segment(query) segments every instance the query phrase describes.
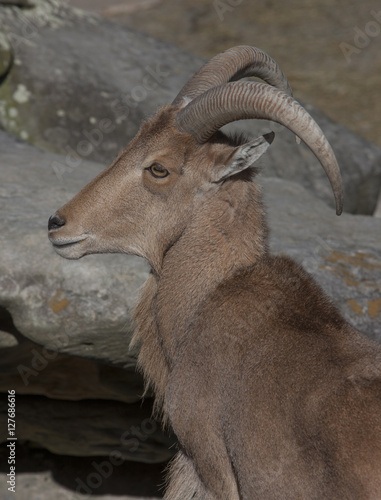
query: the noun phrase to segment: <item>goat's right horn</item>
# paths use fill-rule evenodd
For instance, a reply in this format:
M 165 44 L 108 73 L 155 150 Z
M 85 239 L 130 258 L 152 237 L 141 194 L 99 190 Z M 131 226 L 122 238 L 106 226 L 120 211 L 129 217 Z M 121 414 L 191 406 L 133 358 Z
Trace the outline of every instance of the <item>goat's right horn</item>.
M 342 212 L 343 198 L 343 191 L 340 170 L 333 151 L 323 132 L 307 111 L 294 99 L 289 95 L 270 85 L 258 82 L 232 82 L 213 88 L 201 94 L 178 112 L 175 121 L 177 128 L 181 131 L 193 135 L 199 143 L 205 143 L 219 129 L 224 125 L 237 120 L 255 118 L 271 120 L 280 123 L 296 134 L 311 150 L 320 162 L 330 181 L 336 202 L 336 212 L 339 216 Z
M 217 55 L 204 64 L 200 69 L 188 82 L 183 88 L 172 103 L 173 106 L 181 106 L 210 89 L 217 86 L 251 76 L 260 78 L 269 84 L 279 89 L 292 96 L 292 90 L 286 77 L 277 63 L 263 51 L 255 47 L 247 46 L 237 46 Z

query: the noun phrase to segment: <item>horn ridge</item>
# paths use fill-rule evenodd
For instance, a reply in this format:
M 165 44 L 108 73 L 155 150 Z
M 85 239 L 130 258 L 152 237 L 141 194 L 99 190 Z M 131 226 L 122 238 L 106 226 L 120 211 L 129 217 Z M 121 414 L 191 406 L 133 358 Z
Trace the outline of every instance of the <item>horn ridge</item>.
M 270 120 L 282 124 L 298 136 L 311 150 L 320 162 L 328 177 L 332 187 L 336 202 L 336 212 L 339 216 L 342 212 L 343 198 L 343 193 L 340 170 L 333 151 L 323 132 L 308 112 L 290 95 L 268 84 L 257 82 L 231 82 L 212 88 L 198 96 L 185 107 L 178 111 L 175 121 L 176 126 L 180 131 L 192 134 L 199 143 L 204 143 L 219 129 L 224 125 L 237 120 L 254 118 Z
M 251 76 L 260 78 L 269 84 L 276 87 L 292 96 L 292 90 L 286 77 L 277 63 L 265 52 L 255 47 L 247 46 L 237 46 L 217 55 L 204 64 L 200 69 L 185 85 L 172 103 L 173 106 L 181 106 L 197 97 L 211 88 L 219 86 L 225 83 L 239 80 Z

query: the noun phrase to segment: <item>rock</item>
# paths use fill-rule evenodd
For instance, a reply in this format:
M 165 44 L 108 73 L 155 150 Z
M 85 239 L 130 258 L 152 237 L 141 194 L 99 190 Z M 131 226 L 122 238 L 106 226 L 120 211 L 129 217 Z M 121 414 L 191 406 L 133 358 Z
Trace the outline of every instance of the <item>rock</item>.
M 114 400 L 129 403 L 137 402 L 143 392 L 143 386 L 142 379 L 133 368 L 129 370 L 107 365 L 91 360 L 48 351 L 40 346 L 23 338 L 19 338 L 19 342 L 13 335 L 6 332 L 0 332 L 0 351 L 3 355 L 0 360 L 0 391 L 5 393 L 11 388 L 21 395 L 40 395 L 56 399 L 76 401 L 93 399 Z
M 167 446 L 173 442 L 167 435 L 163 435 L 157 423 L 149 419 L 152 411 L 150 399 L 146 401 L 143 407 L 140 402 L 143 386 L 141 378 L 136 372 L 134 368 L 124 369 L 103 364 L 91 360 L 57 353 L 46 349 L 25 339 L 13 325 L 10 315 L 0 307 L 0 321 L 3 327 L 11 332 L 0 332 L 0 340 L 6 339 L 0 345 L 1 352 L 0 363 L 0 392 L 6 393 L 11 389 L 16 392 L 17 435 L 18 443 L 31 442 L 33 446 L 42 447 L 54 453 L 75 456 L 86 456 L 107 455 L 116 450 L 123 453 L 123 459 L 152 463 L 165 461 L 172 455 Z M 0 407 L 0 424 L 6 426 L 6 404 Z M 126 429 L 137 430 L 140 441 L 136 444 L 134 436 L 126 437 L 125 433 Z M 125 436 L 117 449 L 116 436 Z M 5 434 L 2 434 L 0 441 L 4 440 Z
M 3 331 L 0 330 L 0 349 L 5 348 L 13 347 L 17 345 L 18 344 L 17 340 L 14 336 L 7 332 Z
M 381 148 L 357 135 L 342 125 L 335 122 L 318 110 L 307 104 L 303 105 L 314 118 L 324 132 L 332 146 L 337 157 L 342 175 L 344 190 L 344 211 L 350 213 L 372 215 L 375 209 L 381 186 Z M 265 126 L 263 122 L 256 121 L 254 124 L 246 123 L 244 127 L 240 124 L 235 125 L 235 129 L 242 130 L 252 136 L 255 128 L 257 136 L 271 130 L 277 134 L 273 145 L 269 150 L 268 155 L 263 162 L 264 167 L 263 174 L 267 177 L 276 177 L 294 181 L 307 189 L 316 196 L 326 202 L 330 207 L 334 207 L 334 200 L 331 188 L 325 173 L 312 153 L 303 143 L 297 145 L 293 134 L 278 124 L 267 122 Z
M 0 99 L 2 110 L 0 120 L 4 128 L 24 139 L 46 149 L 67 154 L 74 163 L 88 159 L 109 162 L 128 141 L 134 136 L 144 117 L 154 111 L 159 104 L 168 103 L 179 87 L 179 82 L 184 80 L 186 68 L 197 68 L 199 59 L 149 37 L 124 29 L 97 16 L 70 7 L 58 0 L 34 0 L 35 8 L 27 10 L 0 6 L 0 24 L 15 52 L 15 61 L 9 76 L 0 89 Z
M 55 400 L 37 396 L 22 396 L 16 394 L 16 436 L 19 443 L 28 442 L 31 447 L 44 448 L 55 454 L 81 457 L 86 456 L 99 456 L 114 457 L 120 461 L 128 460 L 147 463 L 161 463 L 167 461 L 174 454 L 174 450 L 168 450 L 174 440 L 161 432 L 160 424 L 151 418 L 152 406 L 148 403 L 142 406 L 142 403 L 126 404 L 114 401 L 91 400 L 83 402 Z M 0 423 L 2 430 L 7 428 L 6 414 L 7 408 L 7 402 L 4 397 L 0 403 Z
M 307 271 L 311 273 L 337 306 L 345 318 L 355 327 L 375 340 L 381 342 L 381 220 L 370 216 L 344 214 L 338 218 L 334 212 L 302 187 L 292 182 L 279 179 L 262 179 L 265 203 L 268 208 L 270 231 L 270 246 L 273 253 L 286 254 L 301 264 Z
M 13 58 L 13 54 L 11 46 L 5 33 L 0 33 L 0 83 L 5 79 L 12 66 Z
M 143 391 L 143 384 L 141 376 L 137 374 L 134 365 L 127 369 L 112 366 L 89 359 L 75 357 L 48 350 L 24 337 L 14 326 L 11 315 L 5 308 L 0 307 L 0 323 L 4 331 L 0 331 L 0 347 L 2 355 L 0 359 L 0 392 L 6 393 L 11 387 L 17 394 L 28 395 L 42 395 L 50 398 L 76 401 L 93 399 L 114 400 L 129 403 L 133 403 L 139 400 Z
M 0 463 L 4 465 L 0 474 L 0 496 L 2 500 L 65 500 L 83 500 L 90 497 L 90 493 L 104 500 L 159 500 L 162 496 L 162 490 L 159 485 L 164 481 L 162 471 L 166 464 L 153 464 L 135 463 L 130 461 L 110 467 L 107 466 L 108 458 L 103 456 L 89 458 L 60 456 L 53 454 L 41 449 L 33 449 L 26 445 L 16 447 L 17 462 L 16 477 L 16 495 L 8 490 L 9 485 L 6 481 L 10 479 L 6 475 L 9 471 L 7 461 L 8 455 L 3 446 L 0 453 Z M 101 476 L 100 470 L 104 472 Z
M 374 212 L 374 216 L 378 218 L 381 218 L 381 189 L 379 195 L 378 200 L 375 211 Z
M 75 168 L 84 168 L 85 159 L 94 159 L 108 164 L 136 133 L 144 117 L 153 113 L 159 105 L 171 102 L 184 83 L 204 63 L 202 59 L 188 54 L 168 44 L 119 26 L 94 15 L 70 7 L 56 0 L 33 0 L 34 9 L 22 9 L 0 5 L 0 24 L 15 54 L 14 63 L 0 87 L 0 123 L 3 128 L 40 147 L 64 154 L 64 158 L 55 168 L 62 173 L 69 173 Z M 308 106 L 332 143 L 342 169 L 346 195 L 344 208 L 346 212 L 370 214 L 374 212 L 381 183 L 381 148 L 360 138 L 341 125 L 333 122 L 320 112 Z M 272 123 L 271 128 L 276 130 L 277 138 L 265 162 L 265 176 L 291 179 L 299 183 L 333 206 L 333 199 L 328 181 L 314 156 L 303 146 L 297 146 L 291 134 Z M 261 122 L 252 122 L 244 128 L 251 135 L 263 133 L 269 126 Z
M 11 6 L 15 6 L 21 8 L 30 8 L 34 6 L 33 1 L 34 0 L 0 0 L 0 5 Z
M 11 313 L 16 329 L 30 340 L 62 353 L 94 358 L 125 367 L 134 366 L 135 360 L 128 352 L 128 345 L 131 333 L 131 309 L 136 299 L 137 291 L 148 275 L 148 267 L 142 259 L 120 255 L 94 256 L 82 261 L 70 262 L 57 257 L 47 239 L 47 222 L 49 215 L 70 198 L 88 181 L 102 169 L 102 165 L 86 162 L 82 169 L 74 170 L 60 181 L 54 170 L 54 162 L 62 161 L 62 157 L 46 153 L 14 139 L 3 132 L 0 135 L 0 209 L 3 216 L 0 221 L 0 306 L 4 307 Z

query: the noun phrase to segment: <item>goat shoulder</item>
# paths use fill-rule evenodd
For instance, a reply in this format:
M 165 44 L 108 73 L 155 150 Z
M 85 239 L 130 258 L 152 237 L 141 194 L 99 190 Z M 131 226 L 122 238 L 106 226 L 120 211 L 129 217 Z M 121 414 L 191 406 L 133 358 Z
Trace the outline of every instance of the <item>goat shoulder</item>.
M 335 307 L 306 272 L 288 258 L 270 257 L 266 255 L 250 268 L 240 271 L 220 284 L 206 299 L 191 322 L 175 359 L 168 382 L 166 401 L 170 419 L 176 434 L 194 459 L 196 467 L 209 490 L 218 492 L 214 479 L 220 475 L 206 465 L 219 447 L 225 451 L 225 463 L 219 472 L 236 470 L 237 486 L 243 498 L 270 498 L 347 499 L 377 498 L 381 477 L 377 469 L 381 459 L 381 355 L 375 344 L 350 327 L 341 317 Z M 198 426 L 200 413 L 209 416 L 204 421 L 212 424 Z

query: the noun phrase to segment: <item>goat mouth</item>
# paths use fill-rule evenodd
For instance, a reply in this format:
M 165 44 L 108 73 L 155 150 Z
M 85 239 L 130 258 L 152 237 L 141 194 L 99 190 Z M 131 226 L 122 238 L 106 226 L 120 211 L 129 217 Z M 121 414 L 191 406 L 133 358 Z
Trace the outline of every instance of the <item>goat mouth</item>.
M 85 255 L 86 251 L 86 246 L 85 240 L 87 240 L 89 236 L 85 235 L 75 238 L 60 238 L 55 239 L 53 235 L 50 235 L 49 238 L 56 253 L 62 257 L 68 259 L 78 259 Z
M 63 249 L 63 248 L 67 248 L 71 246 L 75 245 L 87 239 L 87 236 L 84 236 L 76 238 L 71 238 L 56 240 L 52 237 L 49 237 L 50 240 L 53 246 L 56 247 Z

